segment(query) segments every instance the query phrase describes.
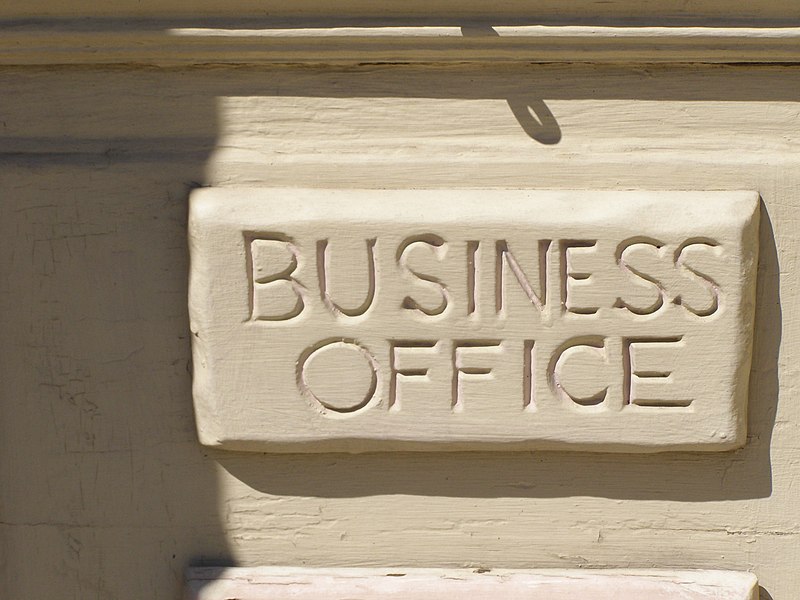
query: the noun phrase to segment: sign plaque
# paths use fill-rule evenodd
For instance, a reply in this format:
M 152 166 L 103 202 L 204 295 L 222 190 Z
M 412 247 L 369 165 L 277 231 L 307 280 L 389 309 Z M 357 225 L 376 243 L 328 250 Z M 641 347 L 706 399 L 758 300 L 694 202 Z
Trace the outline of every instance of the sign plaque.
M 539 191 L 507 190 L 343 190 L 206 188 L 192 193 L 189 229 L 191 252 L 190 306 L 194 361 L 194 397 L 201 442 L 230 449 L 287 452 L 410 450 L 569 449 L 630 452 L 732 449 L 744 444 L 758 242 L 759 197 L 755 192 Z

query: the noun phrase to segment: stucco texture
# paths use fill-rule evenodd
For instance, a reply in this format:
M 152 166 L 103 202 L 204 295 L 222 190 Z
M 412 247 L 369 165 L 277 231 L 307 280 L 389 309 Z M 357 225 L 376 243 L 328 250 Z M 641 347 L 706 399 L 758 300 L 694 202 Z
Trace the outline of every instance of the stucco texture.
M 187 565 L 375 566 L 509 568 L 716 568 L 754 571 L 760 579 L 763 599 L 792 600 L 800 587 L 800 408 L 796 401 L 800 339 L 798 272 L 800 201 L 800 68 L 785 66 L 392 66 L 364 65 L 351 67 L 197 68 L 5 68 L 0 71 L 0 383 L 0 575 L 5 599 L 177 599 Z M 554 452 L 271 455 L 206 449 L 197 442 L 192 404 L 186 230 L 188 192 L 199 185 L 411 188 L 485 187 L 759 191 L 763 200 L 747 445 L 733 453 L 644 455 Z

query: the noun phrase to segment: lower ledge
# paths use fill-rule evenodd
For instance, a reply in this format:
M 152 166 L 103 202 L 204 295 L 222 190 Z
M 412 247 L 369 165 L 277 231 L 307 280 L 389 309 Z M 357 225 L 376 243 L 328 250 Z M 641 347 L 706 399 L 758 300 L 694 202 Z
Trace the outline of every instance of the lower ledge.
M 747 572 L 705 570 L 603 570 L 579 569 L 551 570 L 523 570 L 367 569 L 320 569 L 263 567 L 259 568 L 191 568 L 187 575 L 186 600 L 284 600 L 288 598 L 295 600 L 360 600 L 364 599 L 425 600 L 440 598 L 469 598 L 473 600 L 521 599 L 560 600 L 577 599 L 614 600 L 758 600 L 757 577 Z

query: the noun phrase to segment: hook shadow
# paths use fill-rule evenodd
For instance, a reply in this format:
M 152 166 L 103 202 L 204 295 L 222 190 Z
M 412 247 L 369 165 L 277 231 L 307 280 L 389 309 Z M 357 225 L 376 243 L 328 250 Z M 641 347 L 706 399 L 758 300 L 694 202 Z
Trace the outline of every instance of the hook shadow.
M 544 145 L 553 145 L 559 143 L 562 137 L 561 130 L 553 114 L 541 98 L 515 95 L 507 98 L 508 105 L 512 113 L 523 130 L 530 138 Z M 498 31 L 487 25 L 474 24 L 461 27 L 462 36 L 471 38 L 484 37 L 499 37 Z
M 562 140 L 562 132 L 554 116 L 543 100 L 539 99 L 528 99 L 517 97 L 509 97 L 507 101 L 509 108 L 526 134 L 532 139 L 544 145 L 556 145 Z

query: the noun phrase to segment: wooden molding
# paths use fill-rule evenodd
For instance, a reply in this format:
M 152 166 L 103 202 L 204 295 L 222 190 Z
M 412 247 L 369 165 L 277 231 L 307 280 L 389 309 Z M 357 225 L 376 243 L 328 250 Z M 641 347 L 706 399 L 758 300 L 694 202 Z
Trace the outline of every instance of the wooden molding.
M 485 62 L 508 61 L 541 63 L 562 62 L 619 63 L 800 63 L 800 27 L 771 28 L 531 26 L 421 27 L 403 27 L 268 28 L 264 29 L 176 28 L 118 29 L 87 30 L 79 28 L 20 27 L 7 29 L 0 37 L 0 65 L 136 64 L 162 66 L 183 66 L 207 64 L 321 63 L 329 64 L 436 62 Z
M 411 0 L 396 1 L 376 0 L 199 0 L 109 0 L 103 3 L 92 0 L 4 0 L 0 5 L 0 20 L 48 18 L 187 18 L 260 19 L 292 18 L 373 19 L 423 19 L 436 20 L 440 23 L 459 23 L 466 19 L 527 19 L 528 23 L 575 24 L 618 22 L 622 20 L 677 25 L 722 23 L 737 24 L 775 24 L 800 19 L 800 4 L 795 0 L 751 0 L 737 3 L 730 0 L 634 0 L 561 0 L 500 0 L 490 3 L 473 0 Z

